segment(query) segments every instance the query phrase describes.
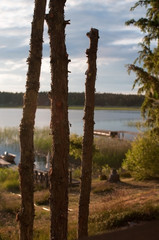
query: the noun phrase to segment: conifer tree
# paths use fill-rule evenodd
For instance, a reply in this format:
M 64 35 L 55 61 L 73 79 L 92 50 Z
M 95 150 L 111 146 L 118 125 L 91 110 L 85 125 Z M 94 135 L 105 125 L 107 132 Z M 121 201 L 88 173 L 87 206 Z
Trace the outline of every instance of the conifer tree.
M 132 19 L 126 22 L 127 25 L 133 25 L 137 27 L 144 33 L 144 37 L 141 44 L 140 42 L 141 51 L 138 52 L 138 58 L 134 62 L 134 64 L 128 64 L 128 72 L 134 71 L 137 77 L 134 82 L 133 89 L 137 83 L 139 87 L 138 92 L 140 95 L 141 93 L 145 94 L 145 99 L 142 106 L 142 111 L 143 115 L 147 120 L 148 125 L 155 129 L 159 129 L 159 0 L 139 0 L 131 9 L 131 11 L 135 10 L 138 6 L 146 8 L 146 15 L 137 20 Z

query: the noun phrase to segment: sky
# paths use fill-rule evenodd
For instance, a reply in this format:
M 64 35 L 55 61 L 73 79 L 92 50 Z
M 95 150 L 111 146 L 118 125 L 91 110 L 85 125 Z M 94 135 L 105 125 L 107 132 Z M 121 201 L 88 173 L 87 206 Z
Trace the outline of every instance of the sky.
M 66 26 L 66 43 L 67 51 L 71 60 L 68 67 L 71 72 L 68 77 L 69 83 L 69 92 L 83 92 L 85 89 L 85 73 L 87 69 L 87 60 L 85 52 L 89 45 L 89 38 L 85 35 L 92 28 L 97 28 L 99 31 L 100 40 L 99 38 L 97 57 L 97 69 L 96 92 L 135 94 L 137 89 L 132 91 L 132 87 L 135 76 L 134 74 L 128 75 L 126 66 L 125 65 L 134 61 L 138 54 L 139 48 L 138 43 L 142 41 L 143 34 L 136 27 L 124 25 L 126 21 L 132 18 L 138 19 L 143 15 L 144 9 L 139 8 L 132 12 L 129 10 L 137 0 L 67 0 L 65 10 L 65 20 L 70 19 L 71 24 Z M 34 0 L 7 0 L 1 1 L 0 8 L 0 91 L 15 92 L 25 92 L 26 76 L 28 67 L 26 60 L 29 54 L 29 45 L 34 6 Z M 49 40 L 47 32 L 47 26 L 45 23 L 44 30 L 44 34 L 43 55 L 40 82 L 40 91 L 50 91 L 50 84 L 51 78 L 50 73 L 49 54 Z M 48 2 L 46 11 L 48 13 Z

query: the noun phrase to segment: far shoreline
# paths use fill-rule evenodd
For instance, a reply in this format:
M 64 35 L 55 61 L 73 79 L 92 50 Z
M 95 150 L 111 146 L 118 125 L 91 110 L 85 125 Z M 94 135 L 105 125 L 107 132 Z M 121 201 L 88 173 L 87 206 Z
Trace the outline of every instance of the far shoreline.
M 122 106 L 124 107 L 112 106 L 114 107 L 110 106 L 105 107 L 101 106 L 95 106 L 95 110 L 115 110 L 130 111 L 140 111 L 141 109 L 141 107 L 128 107 Z M 0 109 L 16 109 L 14 108 L 19 109 L 17 108 L 21 109 L 24 107 L 21 106 L 0 106 Z M 69 106 L 68 109 L 71 110 L 84 110 L 84 106 Z M 50 109 L 50 106 L 38 106 L 37 109 Z

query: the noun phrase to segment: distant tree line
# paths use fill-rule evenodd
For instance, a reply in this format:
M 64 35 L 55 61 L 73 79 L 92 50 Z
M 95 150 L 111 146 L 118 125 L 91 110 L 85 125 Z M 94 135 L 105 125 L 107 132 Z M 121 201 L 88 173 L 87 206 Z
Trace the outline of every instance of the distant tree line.
M 96 93 L 95 96 L 95 104 L 96 106 L 107 107 L 140 107 L 142 104 L 144 100 L 144 96 L 142 95 L 134 95 L 107 93 Z M 19 107 L 23 105 L 23 93 L 2 92 L 0 92 L 0 107 Z M 71 106 L 83 106 L 84 104 L 84 93 L 74 92 L 70 92 L 68 96 L 68 105 Z M 47 92 L 40 92 L 38 95 L 38 106 L 50 106 L 50 101 L 49 96 Z

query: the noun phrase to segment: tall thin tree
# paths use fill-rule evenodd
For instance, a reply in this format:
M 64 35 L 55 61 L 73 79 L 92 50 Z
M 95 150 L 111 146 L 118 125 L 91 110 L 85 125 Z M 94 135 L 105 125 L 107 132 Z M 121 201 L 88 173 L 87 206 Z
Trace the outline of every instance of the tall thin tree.
M 86 50 L 86 53 L 88 57 L 88 69 L 86 73 L 87 77 L 86 78 L 85 103 L 84 127 L 84 131 L 82 151 L 82 167 L 81 188 L 79 205 L 78 228 L 78 239 L 88 236 L 88 223 L 89 209 L 90 195 L 91 187 L 92 165 L 92 156 L 93 142 L 94 120 L 94 116 L 95 88 L 96 72 L 97 70 L 96 65 L 97 51 L 99 34 L 97 29 L 92 28 L 87 34 L 87 35 L 90 39 L 90 48 Z
M 34 178 L 33 174 L 34 164 L 34 145 L 33 141 L 34 133 L 34 126 L 35 116 L 37 105 L 37 99 L 39 87 L 39 82 L 41 67 L 42 49 L 44 20 L 46 4 L 46 0 L 35 0 L 34 16 L 33 17 L 31 37 L 30 44 L 30 51 L 28 59 L 28 68 L 26 86 L 26 92 L 24 96 L 23 115 L 20 126 L 20 137 L 21 153 L 21 157 L 19 167 L 20 177 L 21 197 L 21 209 L 17 216 L 20 224 L 20 240 L 33 240 L 33 233 L 34 211 L 34 198 L 33 194 L 34 188 Z
M 51 73 L 51 90 L 50 94 L 51 104 L 51 130 L 52 134 L 53 144 L 52 150 L 53 154 L 51 161 L 50 184 L 50 198 L 51 220 L 51 239 L 58 240 L 66 240 L 67 238 L 68 207 L 68 166 L 69 144 L 69 135 L 68 112 L 68 55 L 66 50 L 65 39 L 65 26 L 70 22 L 64 20 L 64 8 L 66 0 L 50 0 L 50 6 L 49 14 L 45 16 L 48 26 L 48 31 L 50 39 L 51 57 L 50 55 Z

